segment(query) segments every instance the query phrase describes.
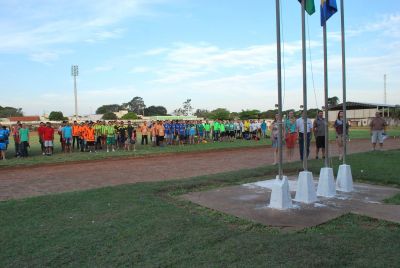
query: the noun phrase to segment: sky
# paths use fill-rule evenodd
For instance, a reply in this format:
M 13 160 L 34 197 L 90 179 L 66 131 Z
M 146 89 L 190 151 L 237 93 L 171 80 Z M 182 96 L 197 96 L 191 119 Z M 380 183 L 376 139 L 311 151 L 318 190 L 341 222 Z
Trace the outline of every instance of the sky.
M 78 114 L 83 115 L 94 113 L 99 106 L 106 104 L 121 104 L 129 101 L 136 96 L 142 97 L 146 106 L 159 105 L 165 106 L 170 114 L 187 99 L 191 99 L 193 109 L 207 109 L 226 108 L 233 112 L 249 109 L 272 110 L 278 101 L 277 84 L 276 28 L 275 1 L 271 0 L 59 0 L 0 0 L 0 87 L 1 93 L 0 106 L 21 107 L 25 115 L 40 115 L 54 111 L 61 111 L 66 115 L 74 115 L 74 84 L 70 65 L 79 65 L 79 74 L 77 78 L 78 98 Z M 371 103 L 384 103 L 384 75 L 386 74 L 387 104 L 400 104 L 400 0 L 369 1 L 361 0 L 346 0 L 345 7 L 347 100 Z M 302 102 L 301 7 L 297 0 L 281 0 L 283 100 L 283 109 L 298 109 Z M 322 29 L 320 25 L 319 1 L 315 0 L 316 13 L 306 17 L 307 67 L 307 100 L 309 108 L 322 107 L 324 102 Z M 327 22 L 328 70 L 329 97 L 336 96 L 342 101 L 342 90 L 340 16 L 339 10 Z

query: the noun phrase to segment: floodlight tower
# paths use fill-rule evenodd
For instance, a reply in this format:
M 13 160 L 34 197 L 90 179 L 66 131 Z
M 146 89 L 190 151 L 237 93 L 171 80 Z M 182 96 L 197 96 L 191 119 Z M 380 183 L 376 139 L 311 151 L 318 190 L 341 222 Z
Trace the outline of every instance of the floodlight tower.
M 77 120 L 78 116 L 77 96 L 77 86 L 76 79 L 79 74 L 79 70 L 78 65 L 72 65 L 71 68 L 71 74 L 74 78 L 74 90 L 75 108 L 75 120 Z

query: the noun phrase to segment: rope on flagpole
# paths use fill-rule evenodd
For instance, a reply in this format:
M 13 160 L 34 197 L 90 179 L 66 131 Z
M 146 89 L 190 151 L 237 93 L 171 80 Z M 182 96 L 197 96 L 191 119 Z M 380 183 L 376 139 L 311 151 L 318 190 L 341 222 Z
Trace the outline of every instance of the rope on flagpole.
M 283 96 L 282 105 L 283 107 L 285 103 L 286 89 L 286 77 L 285 58 L 285 42 L 283 26 L 283 21 L 282 10 L 284 9 L 283 6 L 284 1 L 281 2 L 280 11 L 280 18 L 281 30 L 282 56 L 283 82 Z
M 319 108 L 318 102 L 317 99 L 316 91 L 315 86 L 314 76 L 312 60 L 312 55 L 311 51 L 310 38 L 309 21 L 308 16 L 306 17 L 307 29 L 308 46 L 309 58 L 310 65 L 311 77 L 312 81 L 313 89 L 315 100 L 316 107 Z

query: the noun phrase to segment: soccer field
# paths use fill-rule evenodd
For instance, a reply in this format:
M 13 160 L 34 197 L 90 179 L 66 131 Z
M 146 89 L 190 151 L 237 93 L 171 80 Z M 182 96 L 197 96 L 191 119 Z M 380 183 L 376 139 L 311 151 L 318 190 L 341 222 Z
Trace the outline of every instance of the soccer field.
M 400 261 L 400 225 L 357 215 L 349 214 L 322 225 L 297 232 L 288 233 L 201 207 L 178 198 L 183 193 L 255 181 L 276 174 L 276 167 L 266 166 L 257 168 L 198 177 L 182 180 L 124 185 L 99 189 L 0 202 L 0 238 L 0 261 L 2 267 L 37 266 L 47 266 L 51 267 L 68 266 L 78 267 L 89 266 L 186 267 L 263 267 L 267 266 L 338 267 L 350 266 L 367 267 L 395 267 Z M 353 169 L 353 178 L 400 187 L 400 167 L 397 163 L 400 156 L 400 150 L 383 152 L 373 152 L 350 155 L 348 160 Z M 293 163 L 285 167 L 285 171 L 296 173 L 301 169 L 301 163 Z M 308 166 L 315 174 L 319 171 L 322 162 L 313 159 Z M 399 196 L 390 201 L 399 204 Z M 366 171 L 360 172 L 360 166 Z

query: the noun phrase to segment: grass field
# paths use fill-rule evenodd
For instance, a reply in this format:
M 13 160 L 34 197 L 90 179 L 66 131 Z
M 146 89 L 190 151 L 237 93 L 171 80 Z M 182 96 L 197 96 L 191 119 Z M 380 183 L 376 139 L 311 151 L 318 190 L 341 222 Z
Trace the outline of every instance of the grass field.
M 8 157 L 7 161 L 0 161 L 0 167 L 7 167 L 23 165 L 24 166 L 53 163 L 61 163 L 75 161 L 80 161 L 102 159 L 118 157 L 133 157 L 167 153 L 192 152 L 212 150 L 229 149 L 270 145 L 271 143 L 270 139 L 262 139 L 258 141 L 235 140 L 235 142 L 219 142 L 215 143 L 211 142 L 205 144 L 187 145 L 182 147 L 178 146 L 169 146 L 161 148 L 160 147 L 144 146 L 138 144 L 136 152 L 119 151 L 107 153 L 103 150 L 91 154 L 87 153 L 75 152 L 71 154 L 65 154 L 61 152 L 61 147 L 58 141 L 58 135 L 56 135 L 55 150 L 55 154 L 50 157 L 42 156 L 39 143 L 38 142 L 38 138 L 34 133 L 31 138 L 29 153 L 29 157 L 25 159 L 15 158 L 13 157 L 14 151 L 13 141 L 11 139 L 7 157 Z M 369 139 L 369 130 L 365 128 L 357 128 L 350 131 L 350 139 Z M 390 129 L 387 133 L 391 136 L 400 136 L 400 128 Z M 335 137 L 333 130 L 332 129 L 330 132 L 330 139 L 334 141 Z M 138 139 L 140 141 L 140 135 Z
M 370 267 L 396 267 L 400 262 L 400 225 L 349 214 L 317 227 L 309 228 L 299 232 L 287 233 L 201 207 L 178 198 L 183 193 L 254 181 L 276 174 L 276 167 L 268 166 L 260 168 L 199 177 L 181 180 L 152 183 L 142 183 L 77 192 L 0 202 L 0 267 L 41 266 L 60 266 L 81 267 L 94 266 L 179 267 L 268 267 L 272 266 L 303 267 L 340 267 L 347 266 Z M 393 165 L 400 156 L 400 150 L 349 155 L 348 160 L 352 167 L 354 179 L 382 184 L 389 184 L 400 187 L 400 165 Z M 285 166 L 286 173 L 297 173 L 301 168 L 300 162 Z M 310 160 L 309 167 L 315 173 L 319 172 L 320 162 Z M 360 166 L 369 166 L 361 172 Z

